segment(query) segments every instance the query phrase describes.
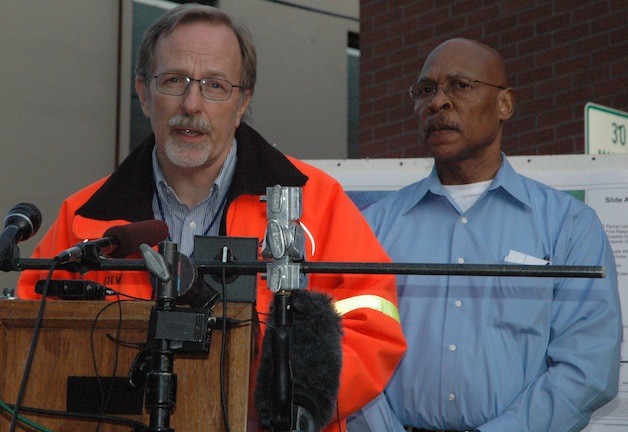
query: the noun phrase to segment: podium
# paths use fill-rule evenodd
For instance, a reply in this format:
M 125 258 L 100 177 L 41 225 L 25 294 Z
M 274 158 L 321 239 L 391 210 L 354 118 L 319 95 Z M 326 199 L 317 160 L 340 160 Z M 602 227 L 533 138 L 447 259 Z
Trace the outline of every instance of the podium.
M 30 373 L 21 406 L 66 411 L 68 377 L 102 377 L 104 382 L 112 376 L 125 378 L 139 350 L 136 345 L 146 343 L 150 311 L 155 303 L 146 301 L 125 301 L 119 306 L 106 301 L 48 301 Z M 170 427 L 177 432 L 212 432 L 225 430 L 221 404 L 220 373 L 220 357 L 222 330 L 212 330 L 209 355 L 195 354 L 175 354 L 174 372 L 177 376 L 176 408 L 170 418 Z M 13 405 L 16 401 L 27 359 L 40 302 L 20 300 L 0 300 L 0 400 Z M 252 411 L 249 398 L 256 324 L 248 323 L 227 330 L 225 361 L 225 388 L 230 426 L 232 431 L 246 431 Z M 97 422 L 33 414 L 20 410 L 19 414 L 54 431 L 71 432 L 82 432 L 96 429 Z M 249 303 L 228 303 L 227 314 L 230 318 L 241 320 L 253 320 L 255 313 L 254 306 Z M 103 432 L 129 432 L 131 427 L 126 425 L 102 423 L 98 431 Z M 120 415 L 148 425 L 150 416 L 144 409 L 142 414 Z M 0 430 L 8 430 L 11 422 L 10 414 L 3 413 L 0 417 Z M 222 305 L 218 304 L 215 309 L 215 316 L 222 316 Z M 17 431 L 31 431 L 24 424 L 18 423 Z M 123 343 L 118 343 L 110 337 L 116 338 Z

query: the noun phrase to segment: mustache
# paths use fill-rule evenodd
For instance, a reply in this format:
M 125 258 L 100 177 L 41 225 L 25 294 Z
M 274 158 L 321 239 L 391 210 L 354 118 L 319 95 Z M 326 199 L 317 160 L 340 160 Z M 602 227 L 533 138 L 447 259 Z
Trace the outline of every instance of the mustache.
M 459 124 L 446 118 L 445 116 L 441 115 L 432 116 L 427 119 L 422 128 L 423 132 L 426 136 L 431 133 L 438 130 L 453 130 L 460 131 L 461 127 Z
M 188 129 L 198 131 L 203 133 L 207 133 L 211 132 L 211 125 L 205 120 L 199 117 L 196 117 L 183 114 L 184 115 L 176 115 L 168 121 L 168 126 L 172 129 L 176 128 L 183 129 Z

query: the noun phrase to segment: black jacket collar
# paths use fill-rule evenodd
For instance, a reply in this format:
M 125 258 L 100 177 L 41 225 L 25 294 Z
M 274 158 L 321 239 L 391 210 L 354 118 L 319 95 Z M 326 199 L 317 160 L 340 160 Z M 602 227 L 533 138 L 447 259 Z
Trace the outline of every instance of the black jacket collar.
M 155 144 L 155 138 L 152 134 L 138 148 L 133 151 L 84 205 L 77 210 L 76 214 L 92 219 L 103 220 L 125 220 L 135 222 L 154 218 L 152 202 L 155 185 L 152 164 L 152 150 Z M 244 194 L 263 195 L 267 188 L 275 185 L 303 187 L 308 179 L 279 151 L 267 142 L 264 138 L 248 125 L 242 123 L 235 134 L 238 145 L 236 170 L 228 194 L 227 206 L 237 197 Z M 220 227 L 224 228 L 224 217 Z

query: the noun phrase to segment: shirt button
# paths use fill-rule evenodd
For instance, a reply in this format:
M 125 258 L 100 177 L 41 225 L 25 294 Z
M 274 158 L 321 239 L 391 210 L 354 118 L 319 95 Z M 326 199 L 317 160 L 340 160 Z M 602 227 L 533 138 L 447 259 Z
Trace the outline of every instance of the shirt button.
M 449 399 L 450 401 L 454 401 L 455 399 L 456 398 L 454 393 L 450 393 L 449 395 Z
M 456 346 L 455 344 L 451 344 L 449 347 L 450 351 L 454 351 L 456 350 Z
M 458 258 L 457 261 L 460 265 L 461 264 L 465 262 L 464 258 Z
M 189 227 L 190 229 L 194 230 L 196 227 L 196 223 L 197 222 L 194 221 L 190 222 Z
M 460 217 L 462 218 L 460 219 L 463 224 L 465 224 L 469 221 L 468 220 L 467 218 L 463 216 L 464 217 Z
M 456 300 L 454 303 L 456 307 L 459 307 L 457 308 L 461 307 L 462 303 L 460 300 Z

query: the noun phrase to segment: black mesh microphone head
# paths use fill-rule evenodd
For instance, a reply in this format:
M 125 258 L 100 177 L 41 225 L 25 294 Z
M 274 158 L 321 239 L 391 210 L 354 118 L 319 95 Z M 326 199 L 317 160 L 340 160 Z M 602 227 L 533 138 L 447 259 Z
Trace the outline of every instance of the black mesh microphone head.
M 11 209 L 5 218 L 4 223 L 5 228 L 11 225 L 18 227 L 18 231 L 16 237 L 16 241 L 26 240 L 33 236 L 38 230 L 42 221 L 42 215 L 39 209 L 31 203 L 20 203 Z
M 331 421 L 335 412 L 339 386 L 342 361 L 342 332 L 341 319 L 331 305 L 329 296 L 312 291 L 299 289 L 291 291 L 293 298 L 293 320 L 292 365 L 294 396 L 294 406 L 304 407 L 311 414 L 313 421 L 313 430 L 319 431 Z M 271 312 L 262 347 L 262 354 L 255 392 L 255 402 L 261 419 L 269 417 L 272 412 L 273 396 L 272 351 L 273 319 L 273 306 Z
M 147 220 L 124 225 L 111 227 L 104 233 L 104 237 L 111 237 L 116 239 L 117 243 L 117 248 L 108 254 L 113 258 L 123 258 L 138 252 L 141 244 L 145 243 L 153 247 L 168 237 L 168 228 L 166 223 L 160 220 Z

